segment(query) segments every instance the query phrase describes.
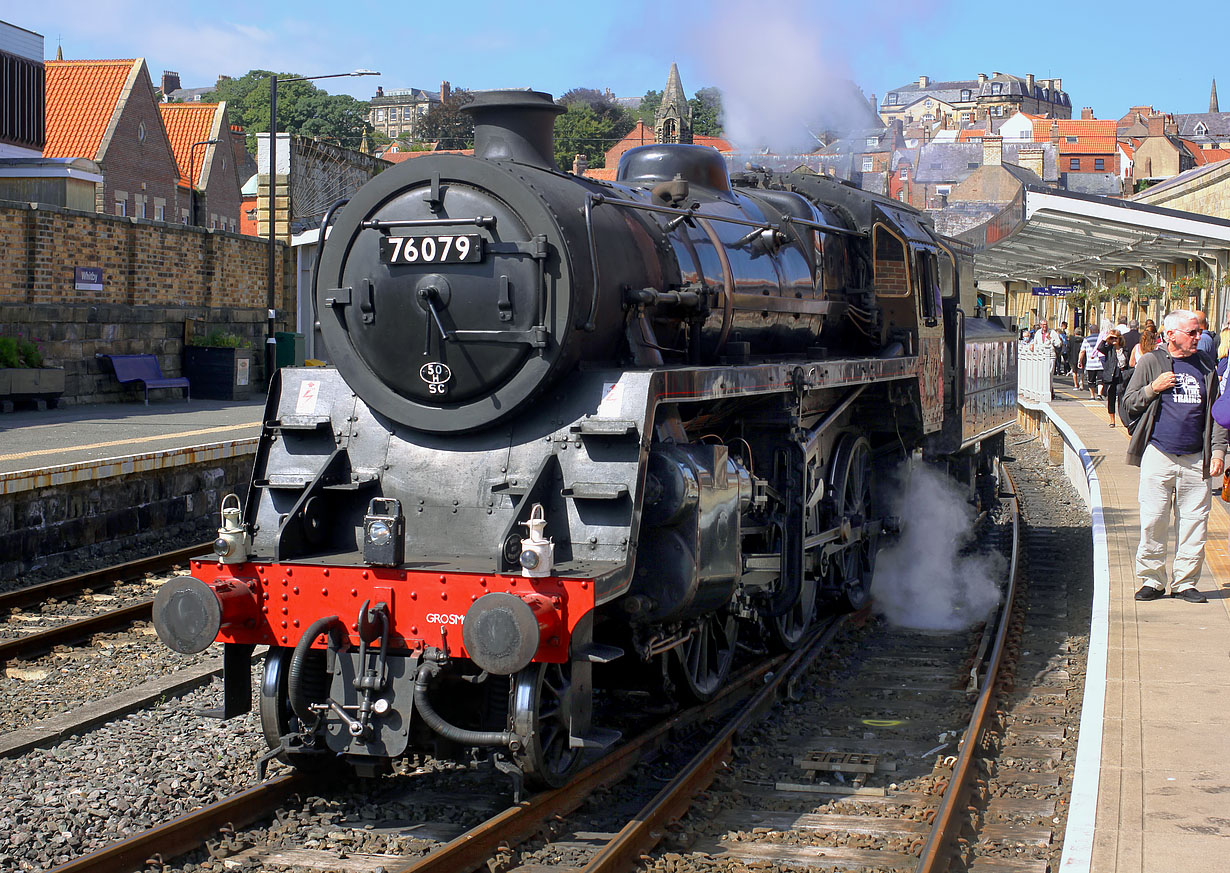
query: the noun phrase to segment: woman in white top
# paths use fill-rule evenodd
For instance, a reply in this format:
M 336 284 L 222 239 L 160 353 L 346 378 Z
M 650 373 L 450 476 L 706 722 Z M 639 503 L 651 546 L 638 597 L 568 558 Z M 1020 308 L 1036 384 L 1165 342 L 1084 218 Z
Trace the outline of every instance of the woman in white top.
M 1096 400 L 1102 397 L 1103 393 L 1101 382 L 1101 377 L 1105 362 L 1104 355 L 1098 351 L 1098 346 L 1105 338 L 1111 328 L 1111 323 L 1109 319 L 1102 319 L 1100 326 L 1100 331 L 1096 334 L 1092 333 L 1083 340 L 1081 353 L 1081 357 L 1085 371 L 1086 386 L 1089 388 L 1092 398 Z

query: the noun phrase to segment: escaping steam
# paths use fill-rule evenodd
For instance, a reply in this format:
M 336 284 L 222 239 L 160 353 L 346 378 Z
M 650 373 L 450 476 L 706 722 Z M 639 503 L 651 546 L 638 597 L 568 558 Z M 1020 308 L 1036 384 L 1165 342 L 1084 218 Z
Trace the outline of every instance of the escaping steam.
M 815 4 L 792 0 L 783 0 L 773 7 L 770 25 L 764 27 L 764 17 L 756 20 L 770 36 L 760 40 L 749 39 L 749 23 L 746 4 L 726 0 L 713 4 L 704 36 L 698 43 L 707 49 L 696 61 L 710 80 L 722 91 L 724 136 L 741 151 L 767 149 L 777 154 L 809 153 L 824 144 L 819 137 L 824 131 L 849 131 L 879 124 L 877 117 L 852 77 L 841 42 L 843 34 L 826 10 L 836 4 Z M 820 22 L 822 18 L 830 19 L 827 28 Z
M 972 540 L 974 511 L 957 489 L 944 475 L 919 461 L 911 461 L 899 471 L 902 481 L 892 513 L 903 520 L 901 538 L 879 552 L 872 587 L 877 610 L 892 624 L 917 629 L 951 631 L 969 627 L 987 618 L 1002 597 L 995 580 L 1003 575 L 1004 561 L 998 553 L 963 555 L 960 549 Z

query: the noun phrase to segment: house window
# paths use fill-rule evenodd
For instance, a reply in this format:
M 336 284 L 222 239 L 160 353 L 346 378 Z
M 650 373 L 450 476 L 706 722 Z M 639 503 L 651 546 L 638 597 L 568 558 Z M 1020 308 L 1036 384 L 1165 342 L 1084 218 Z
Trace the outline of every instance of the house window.
M 870 157 L 864 157 L 862 161 L 862 172 L 872 172 L 874 167 L 874 159 Z
M 1095 170 L 1100 171 L 1105 170 L 1105 162 L 1103 158 L 1094 158 L 1094 166 Z
M 1208 130 L 1207 126 L 1202 122 L 1198 122 L 1194 130 L 1195 135 L 1202 136 L 1207 134 Z
M 115 204 L 115 215 L 120 216 L 127 216 L 127 199 L 121 199 L 117 197 Z
M 1068 144 L 1076 144 L 1078 141 L 1078 137 L 1074 136 L 1068 136 L 1064 138 Z
M 379 108 L 376 113 L 376 121 L 380 122 L 385 120 L 385 110 Z
M 898 95 L 895 93 L 889 93 L 886 98 L 886 105 L 896 105 L 898 101 Z
M 144 121 L 140 121 L 138 129 L 138 137 L 139 141 L 144 142 L 146 138 L 146 129 Z
M 904 180 L 908 180 L 909 175 L 909 171 L 908 167 L 903 166 L 899 172 L 899 178 L 904 181 Z
M 998 96 L 1002 94 L 1003 87 L 1002 83 L 997 82 L 991 84 L 991 94 L 994 96 Z
M 1069 164 L 1069 170 L 1078 171 L 1080 170 L 1080 158 L 1071 158 Z
M 138 203 L 138 218 L 145 219 L 148 217 L 147 212 L 147 204 L 144 198 L 141 198 Z
M 905 202 L 906 198 L 906 191 L 903 187 L 902 189 L 898 191 L 897 198 L 900 202 Z
M 972 93 L 971 89 L 962 89 L 960 93 L 960 100 L 964 102 L 969 102 L 972 98 Z
M 155 219 L 161 222 L 165 221 L 165 206 L 161 204 L 157 204 L 155 208 Z
M 869 148 L 875 148 L 878 144 L 878 139 L 875 137 L 868 137 L 866 140 L 866 146 Z

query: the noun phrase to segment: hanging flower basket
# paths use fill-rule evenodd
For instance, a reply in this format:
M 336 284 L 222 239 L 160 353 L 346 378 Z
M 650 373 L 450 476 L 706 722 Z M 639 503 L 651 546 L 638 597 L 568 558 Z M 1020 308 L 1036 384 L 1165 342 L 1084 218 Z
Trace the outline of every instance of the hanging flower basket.
M 1150 282 L 1137 286 L 1136 293 L 1137 299 L 1142 302 L 1159 299 L 1164 295 L 1164 290 L 1158 283 Z
M 1079 290 L 1075 290 L 1065 295 L 1065 300 L 1068 305 L 1074 307 L 1084 307 L 1087 298 L 1084 291 Z
M 1128 302 L 1132 299 L 1132 290 L 1124 283 L 1119 283 L 1108 289 L 1108 293 L 1117 301 Z

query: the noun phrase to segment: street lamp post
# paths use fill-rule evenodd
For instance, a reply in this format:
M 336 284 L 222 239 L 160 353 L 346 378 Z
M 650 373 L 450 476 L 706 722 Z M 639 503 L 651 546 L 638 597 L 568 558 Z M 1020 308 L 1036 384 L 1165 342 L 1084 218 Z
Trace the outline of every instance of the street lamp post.
M 195 199 L 195 182 L 194 163 L 195 149 L 199 146 L 219 143 L 219 139 L 207 139 L 209 140 L 200 141 L 193 143 L 190 147 L 190 155 L 189 182 L 190 194 L 189 201 L 190 205 L 189 216 L 189 226 L 196 226 Z
M 270 109 L 269 140 L 268 239 L 267 314 L 268 318 L 265 359 L 266 365 L 266 376 L 271 382 L 276 366 L 276 341 L 277 295 L 275 290 L 277 250 L 276 217 L 277 210 L 276 199 L 277 88 L 280 83 L 347 77 L 381 75 L 378 71 L 359 69 L 351 72 L 313 76 L 297 76 L 280 78 L 275 74 L 270 76 Z M 323 245 L 323 235 L 318 244 Z

